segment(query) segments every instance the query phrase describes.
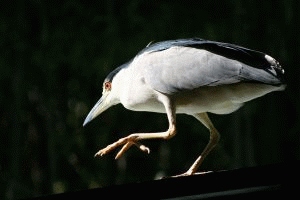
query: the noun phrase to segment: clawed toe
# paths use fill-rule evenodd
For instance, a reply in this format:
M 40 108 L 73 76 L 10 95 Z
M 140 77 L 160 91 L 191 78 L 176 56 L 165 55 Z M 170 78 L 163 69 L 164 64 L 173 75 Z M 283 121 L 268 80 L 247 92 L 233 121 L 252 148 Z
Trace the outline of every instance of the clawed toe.
M 106 154 L 106 150 L 105 152 L 103 148 L 102 150 L 98 151 L 94 156 L 95 157 L 101 157 Z
M 169 177 L 171 178 L 184 177 L 186 176 L 199 175 L 205 174 L 213 172 L 213 171 L 199 172 L 193 173 L 190 171 L 189 171 L 185 172 L 185 173 L 173 176 Z
M 137 140 L 133 137 L 125 137 L 127 138 L 122 138 L 116 142 L 112 144 L 107 146 L 106 148 L 102 149 L 96 153 L 94 157 L 101 157 L 106 154 L 113 150 L 119 146 L 124 145 L 120 151 L 118 153 L 115 158 L 116 159 L 120 158 L 132 145 L 136 145 L 139 149 L 149 154 L 150 153 L 150 149 L 144 145 L 136 141 Z
M 109 145 L 105 148 L 98 151 L 94 156 L 95 157 L 101 157 L 106 154 L 108 153 L 117 147 L 115 144 L 116 143 Z

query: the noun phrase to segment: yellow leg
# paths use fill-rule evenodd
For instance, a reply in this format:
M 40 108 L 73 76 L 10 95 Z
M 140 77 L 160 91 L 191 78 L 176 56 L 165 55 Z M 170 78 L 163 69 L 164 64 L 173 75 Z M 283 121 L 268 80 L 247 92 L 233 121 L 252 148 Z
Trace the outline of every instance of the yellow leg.
M 189 169 L 188 171 L 183 174 L 174 177 L 184 176 L 187 176 L 192 175 L 197 171 L 199 167 L 202 163 L 204 159 L 209 153 L 216 145 L 220 139 L 220 136 L 217 130 L 213 125 L 208 116 L 207 113 L 201 113 L 197 114 L 192 115 L 199 120 L 204 125 L 209 129 L 210 133 L 210 140 L 209 142 L 201 154 Z
M 139 140 L 152 139 L 168 139 L 175 135 L 176 131 L 174 128 L 169 128 L 166 132 L 154 133 L 136 133 L 120 139 L 116 142 L 99 151 L 95 154 L 95 157 L 102 156 L 110 152 L 119 146 L 124 145 L 115 158 L 117 159 L 121 157 L 132 145 L 136 145 L 140 149 L 145 152 L 150 153 L 150 149 L 147 147 L 138 142 Z
M 165 107 L 167 115 L 169 122 L 169 128 L 168 130 L 164 132 L 154 133 L 136 133 L 120 139 L 116 142 L 99 151 L 95 154 L 95 158 L 96 157 L 102 156 L 110 152 L 119 146 L 124 145 L 115 158 L 117 159 L 121 157 L 132 145 L 136 145 L 140 149 L 145 152 L 150 153 L 150 149 L 147 147 L 139 143 L 138 141 L 148 139 L 169 139 L 173 137 L 176 133 L 176 110 L 171 100 L 171 99 L 166 96 L 161 95 L 160 98 Z

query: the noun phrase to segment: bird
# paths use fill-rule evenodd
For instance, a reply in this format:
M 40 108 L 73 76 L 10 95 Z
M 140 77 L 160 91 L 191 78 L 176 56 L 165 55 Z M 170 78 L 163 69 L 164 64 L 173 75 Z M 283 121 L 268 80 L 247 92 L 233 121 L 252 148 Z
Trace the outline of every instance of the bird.
M 177 132 L 176 123 L 176 114 L 185 114 L 193 116 L 209 130 L 210 138 L 208 143 L 198 158 L 186 172 L 174 177 L 195 175 L 204 159 L 220 140 L 220 134 L 214 126 L 207 113 L 220 114 L 228 114 L 237 110 L 249 101 L 275 91 L 283 91 L 286 87 L 285 72 L 277 60 L 264 53 L 246 48 L 233 44 L 207 40 L 199 38 L 188 38 L 150 43 L 131 60 L 112 71 L 104 80 L 102 96 L 94 106 L 87 116 L 82 126 L 84 126 L 111 106 L 121 103 L 127 110 L 161 113 L 166 113 L 169 126 L 166 131 L 154 133 L 134 133 L 120 139 L 97 152 L 94 157 L 101 157 L 111 152 L 118 147 L 123 146 L 114 159 L 120 158 L 128 149 L 134 145 L 144 152 L 150 153 L 150 149 L 139 142 L 143 140 L 154 139 L 162 139 L 167 140 L 175 136 Z

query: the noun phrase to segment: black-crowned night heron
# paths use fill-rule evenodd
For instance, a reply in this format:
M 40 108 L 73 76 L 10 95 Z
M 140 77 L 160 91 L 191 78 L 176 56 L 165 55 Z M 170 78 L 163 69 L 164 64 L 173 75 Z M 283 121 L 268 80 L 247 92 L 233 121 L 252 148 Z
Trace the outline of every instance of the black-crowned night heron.
M 143 151 L 150 153 L 150 149 L 138 142 L 147 139 L 169 139 L 176 135 L 176 114 L 181 113 L 192 115 L 210 130 L 210 141 L 199 157 L 184 175 L 191 175 L 195 173 L 204 159 L 219 141 L 220 137 L 218 132 L 208 117 L 207 112 L 218 114 L 226 114 L 234 112 L 246 102 L 274 91 L 285 90 L 284 71 L 276 60 L 270 56 L 260 52 L 241 47 L 236 45 L 194 38 L 190 39 L 170 40 L 149 45 L 135 56 L 131 61 L 118 67 L 107 76 L 103 84 L 103 95 L 90 112 L 86 118 L 83 125 L 85 125 L 108 108 L 119 103 L 129 110 L 166 113 L 169 121 L 168 131 L 156 133 L 136 133 L 120 139 L 116 142 L 99 151 L 95 156 L 102 156 L 110 152 L 119 146 L 124 145 L 116 156 L 118 158 L 134 144 Z

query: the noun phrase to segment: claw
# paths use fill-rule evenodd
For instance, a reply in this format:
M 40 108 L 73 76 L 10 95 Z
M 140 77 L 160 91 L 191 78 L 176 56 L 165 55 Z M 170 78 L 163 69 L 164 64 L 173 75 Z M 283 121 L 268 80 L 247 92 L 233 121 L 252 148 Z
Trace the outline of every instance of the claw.
M 139 143 L 137 143 L 136 146 L 140 148 L 139 149 L 147 153 L 148 154 L 150 154 L 150 149 L 144 145 L 143 145 Z
M 108 153 L 117 147 L 118 146 L 114 144 L 116 143 L 109 145 L 105 148 L 98 151 L 94 156 L 95 157 L 101 157 L 106 154 Z
M 132 145 L 136 145 L 140 150 L 149 154 L 150 153 L 150 149 L 144 145 L 136 141 L 134 137 L 129 138 L 129 137 L 125 138 L 122 138 L 116 142 L 112 144 L 107 146 L 106 148 L 102 149 L 96 153 L 94 157 L 101 157 L 106 154 L 113 150 L 117 147 L 124 144 L 125 142 L 125 144 L 122 148 L 118 153 L 115 158 L 116 159 L 120 158 Z
M 102 152 L 101 152 L 101 150 L 94 155 L 95 159 L 97 157 L 101 157 L 105 154 Z

